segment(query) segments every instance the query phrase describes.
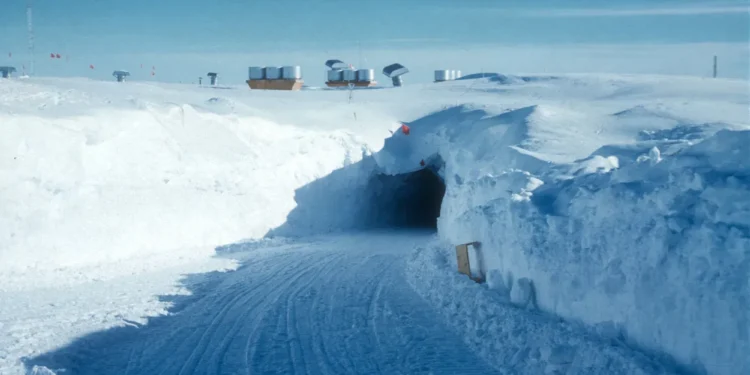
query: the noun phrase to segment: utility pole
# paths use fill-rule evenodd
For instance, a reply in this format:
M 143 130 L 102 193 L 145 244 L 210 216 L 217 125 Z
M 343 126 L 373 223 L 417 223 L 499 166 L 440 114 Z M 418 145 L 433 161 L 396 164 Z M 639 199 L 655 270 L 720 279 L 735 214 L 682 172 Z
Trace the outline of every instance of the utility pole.
M 713 62 L 713 78 L 717 78 L 717 68 L 718 64 L 717 61 L 717 57 L 718 56 L 714 55 Z
M 32 14 L 33 0 L 27 0 L 27 16 L 28 38 L 28 44 L 30 59 L 30 70 L 29 74 L 30 76 L 34 75 L 34 40 L 33 23 Z

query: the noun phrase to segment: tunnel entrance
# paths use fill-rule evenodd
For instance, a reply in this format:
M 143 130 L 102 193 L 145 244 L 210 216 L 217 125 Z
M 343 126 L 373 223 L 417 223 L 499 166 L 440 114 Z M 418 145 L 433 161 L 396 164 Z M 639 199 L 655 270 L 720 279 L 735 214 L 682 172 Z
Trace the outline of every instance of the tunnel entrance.
M 377 175 L 375 184 L 380 190 L 376 197 L 376 202 L 372 202 L 380 215 L 376 216 L 381 227 L 389 227 L 429 229 L 437 229 L 437 220 L 440 215 L 441 207 L 446 188 L 444 182 L 432 168 L 425 168 L 418 171 L 406 174 L 392 176 L 386 175 Z
M 446 189 L 446 185 L 440 176 L 444 163 L 438 155 L 429 159 L 425 167 L 414 172 L 395 175 L 379 173 L 380 169 L 373 159 L 366 159 L 359 163 L 337 170 L 327 176 L 295 190 L 295 200 L 297 205 L 288 215 L 284 224 L 268 232 L 266 236 L 297 236 L 353 230 L 388 229 L 405 229 L 436 230 Z

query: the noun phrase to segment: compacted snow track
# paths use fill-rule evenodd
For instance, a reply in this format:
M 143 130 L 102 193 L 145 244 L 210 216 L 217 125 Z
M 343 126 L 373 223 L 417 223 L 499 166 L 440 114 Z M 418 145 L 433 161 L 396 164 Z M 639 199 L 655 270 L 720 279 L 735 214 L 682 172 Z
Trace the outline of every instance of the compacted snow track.
M 84 337 L 65 348 L 34 359 L 33 363 L 53 370 L 62 368 L 77 374 L 263 374 L 280 373 L 319 374 L 413 374 L 422 373 L 453 374 L 492 373 L 496 372 L 465 347 L 461 338 L 446 328 L 436 313 L 405 283 L 405 259 L 413 245 L 429 241 L 429 232 L 384 232 L 375 234 L 346 235 L 320 238 L 311 242 L 288 244 L 276 247 L 247 250 L 240 245 L 226 249 L 246 258 L 244 265 L 234 272 L 202 275 L 203 279 L 195 284 L 195 294 L 189 301 L 177 304 L 174 314 L 153 320 L 146 326 L 119 328 Z

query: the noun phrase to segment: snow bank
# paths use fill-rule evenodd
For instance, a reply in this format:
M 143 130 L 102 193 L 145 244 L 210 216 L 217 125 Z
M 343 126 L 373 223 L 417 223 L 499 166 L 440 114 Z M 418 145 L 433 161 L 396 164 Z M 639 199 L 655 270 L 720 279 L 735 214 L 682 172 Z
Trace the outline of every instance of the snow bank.
M 527 374 L 659 374 L 673 373 L 679 369 L 672 366 L 664 366 L 649 356 L 630 349 L 617 340 L 603 338 L 577 325 L 563 322 L 548 315 L 510 304 L 512 292 L 504 287 L 502 280 L 491 288 L 479 287 L 469 279 L 455 272 L 455 256 L 447 244 L 438 242 L 417 249 L 408 261 L 407 270 L 407 280 L 414 289 L 431 304 L 437 306 L 445 321 L 463 337 L 466 343 L 486 361 L 502 373 Z
M 531 175 L 516 172 L 491 178 L 492 184 L 508 190 L 508 194 L 468 208 L 460 193 L 449 190 L 440 227 L 442 237 L 458 242 L 471 238 L 482 242 L 487 269 L 497 270 L 511 279 L 528 278 L 534 281 L 538 305 L 541 309 L 592 325 L 613 326 L 631 342 L 656 351 L 665 350 L 684 363 L 712 373 L 743 373 L 749 371 L 750 296 L 750 162 L 750 131 L 722 131 L 705 141 L 659 159 L 647 156 L 621 169 L 607 167 L 571 179 L 551 180 L 536 188 Z M 525 179 L 532 189 L 522 186 Z
M 419 168 L 420 160 L 439 160 L 447 190 L 438 222 L 440 237 L 452 244 L 481 241 L 483 262 L 476 270 L 507 281 L 515 288 L 524 283 L 533 283 L 539 309 L 573 321 L 579 321 L 647 351 L 668 354 L 691 371 L 723 374 L 750 373 L 750 184 L 750 133 L 747 121 L 737 122 L 747 110 L 747 94 L 737 90 L 739 86 L 727 86 L 726 100 L 714 104 L 728 112 L 694 113 L 717 99 L 714 94 L 685 98 L 678 96 L 648 104 L 649 92 L 663 88 L 633 85 L 601 98 L 605 106 L 620 104 L 620 111 L 584 110 L 575 103 L 559 102 L 520 107 L 496 115 L 481 108 L 455 107 L 409 123 L 411 135 L 397 134 L 387 140 L 383 150 L 373 156 L 382 172 L 390 174 L 408 173 Z M 524 83 L 495 76 L 488 81 L 510 86 Z M 422 281 L 439 283 L 443 289 L 456 288 L 450 282 Z M 449 303 L 440 298 L 437 305 Z
M 268 230 L 283 223 L 288 212 L 294 207 L 293 194 L 294 189 L 362 157 L 364 143 L 347 131 L 306 129 L 228 110 L 232 100 L 219 98 L 215 89 L 195 93 L 166 90 L 170 99 L 184 102 L 180 105 L 159 99 L 163 93 L 150 98 L 145 87 L 140 98 L 119 94 L 116 88 L 103 83 L 80 89 L 62 89 L 53 85 L 8 81 L 0 85 L 0 119 L 3 135 L 0 139 L 0 272 L 32 273 L 53 269 L 115 261 L 131 257 L 186 248 L 201 249 L 208 255 L 213 253 L 213 247 L 250 237 L 260 237 Z

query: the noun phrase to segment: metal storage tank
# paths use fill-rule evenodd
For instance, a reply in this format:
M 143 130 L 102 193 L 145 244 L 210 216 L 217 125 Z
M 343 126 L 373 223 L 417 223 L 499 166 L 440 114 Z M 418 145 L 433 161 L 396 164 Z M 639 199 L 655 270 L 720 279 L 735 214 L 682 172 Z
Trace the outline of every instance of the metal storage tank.
M 336 69 L 338 70 L 329 70 L 327 71 L 327 75 L 328 81 L 332 82 L 343 81 L 343 72 L 344 71 Z
M 343 81 L 356 81 L 357 77 L 357 71 L 353 70 L 343 70 Z
M 281 79 L 281 70 L 277 67 L 265 67 L 264 70 L 264 78 L 268 80 Z
M 462 77 L 462 75 L 461 70 L 456 70 L 455 73 L 455 79 L 458 79 Z
M 450 71 L 448 70 L 435 70 L 435 81 L 446 81 L 450 79 Z
M 450 73 L 449 75 L 449 79 L 451 80 L 455 80 L 456 78 L 457 71 L 455 70 L 450 70 L 449 73 Z
M 302 79 L 301 68 L 300 66 L 283 66 L 282 69 L 282 78 L 286 80 L 293 80 Z
M 261 67 L 249 67 L 249 79 L 252 80 L 260 80 L 264 79 L 264 69 Z
M 357 70 L 357 80 L 361 82 L 371 82 L 375 80 L 375 76 L 374 69 L 361 69 Z

